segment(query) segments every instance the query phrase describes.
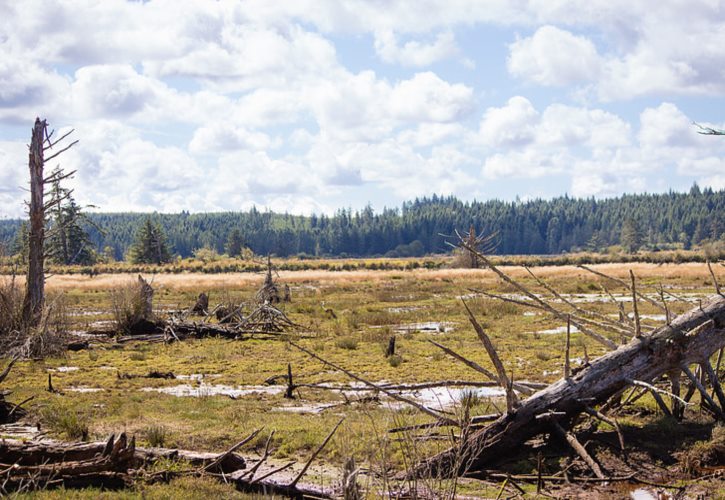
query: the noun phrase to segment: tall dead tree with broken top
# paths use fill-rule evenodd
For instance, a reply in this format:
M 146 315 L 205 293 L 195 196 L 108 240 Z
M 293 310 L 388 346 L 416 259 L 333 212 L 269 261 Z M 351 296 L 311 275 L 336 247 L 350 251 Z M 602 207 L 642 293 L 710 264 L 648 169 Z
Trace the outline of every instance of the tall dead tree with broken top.
M 26 291 L 23 303 L 23 320 L 26 326 L 37 326 L 40 322 L 45 302 L 44 281 L 45 283 L 44 266 L 45 254 L 44 249 L 45 235 L 46 210 L 63 201 L 62 199 L 54 199 L 46 202 L 44 189 L 47 184 L 65 179 L 72 176 L 74 172 L 65 174 L 62 170 L 58 170 L 48 177 L 44 177 L 44 168 L 46 163 L 55 158 L 75 145 L 79 141 L 73 141 L 64 147 L 60 147 L 60 143 L 68 137 L 74 130 L 68 132 L 55 141 L 52 138 L 54 131 L 48 132 L 48 126 L 47 121 L 36 118 L 32 132 L 29 154 L 30 188 L 31 198 L 29 204 L 29 233 L 28 266 L 26 284 Z M 45 158 L 45 152 L 51 150 L 58 145 L 59 149 L 49 156 Z

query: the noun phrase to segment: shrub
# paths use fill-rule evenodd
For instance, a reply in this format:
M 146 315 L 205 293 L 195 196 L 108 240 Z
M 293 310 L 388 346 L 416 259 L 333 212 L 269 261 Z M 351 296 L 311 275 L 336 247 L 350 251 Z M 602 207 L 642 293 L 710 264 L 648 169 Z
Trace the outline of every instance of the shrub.
M 150 446 L 155 447 L 163 447 L 167 441 L 168 433 L 167 428 L 162 425 L 153 424 L 146 428 L 143 433 L 146 439 Z
M 337 347 L 342 349 L 353 350 L 357 349 L 358 345 L 357 340 L 351 337 L 342 337 L 337 339 L 335 343 Z
M 41 410 L 41 417 L 48 427 L 55 431 L 63 434 L 69 439 L 74 439 L 87 440 L 89 434 L 88 417 L 72 408 L 56 405 L 51 405 Z
M 402 356 L 395 354 L 393 355 L 388 357 L 387 360 L 390 366 L 395 368 L 402 364 L 403 360 Z
M 117 331 L 129 333 L 133 327 L 143 320 L 147 319 L 146 302 L 144 297 L 142 280 L 130 280 L 127 284 L 111 290 L 111 302 L 114 321 Z

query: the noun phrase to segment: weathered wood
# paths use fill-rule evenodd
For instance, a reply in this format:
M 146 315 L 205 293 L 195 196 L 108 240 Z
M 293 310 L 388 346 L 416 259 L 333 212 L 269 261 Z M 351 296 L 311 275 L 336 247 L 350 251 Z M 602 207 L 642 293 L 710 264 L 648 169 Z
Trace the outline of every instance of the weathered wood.
M 199 295 L 194 305 L 191 309 L 191 314 L 203 315 L 207 315 L 209 308 L 209 295 L 203 291 Z
M 99 487 L 106 488 L 118 488 L 131 486 L 133 482 L 132 471 L 141 468 L 147 463 L 159 460 L 182 460 L 197 468 L 185 472 L 193 475 L 206 474 L 235 485 L 240 490 L 287 496 L 291 498 L 330 498 L 336 495 L 335 489 L 299 481 L 302 472 L 296 472 L 294 477 L 280 477 L 279 473 L 290 468 L 293 462 L 280 467 L 264 467 L 264 460 L 259 461 L 251 468 L 258 473 L 256 478 L 246 467 L 248 461 L 235 451 L 258 435 L 256 431 L 223 454 L 159 448 L 136 448 L 134 438 L 128 443 L 124 433 L 117 439 L 112 435 L 107 442 L 81 443 L 66 443 L 50 440 L 35 442 L 7 439 L 0 441 L 0 483 L 6 492 L 28 487 L 28 481 L 32 479 L 32 486 L 38 489 L 61 486 L 68 488 Z
M 84 443 L 68 443 L 52 440 L 45 440 L 38 442 L 32 442 L 10 439 L 5 439 L 0 442 L 0 464 L 16 464 L 28 466 L 41 465 L 45 463 L 76 462 L 83 462 L 108 453 L 116 441 Z M 135 448 L 133 465 L 139 465 L 145 462 L 162 459 L 187 461 L 194 466 L 204 467 L 216 461 L 222 471 L 229 472 L 245 468 L 245 461 L 241 456 L 234 453 L 227 453 L 223 454 L 164 448 Z M 224 455 L 223 461 L 218 460 Z
M 45 299 L 44 286 L 45 282 L 44 267 L 45 214 L 43 173 L 45 161 L 43 144 L 47 133 L 47 121 L 36 118 L 33 128 L 29 150 L 30 192 L 31 197 L 29 205 L 28 264 L 26 279 L 26 290 L 23 305 L 23 319 L 25 324 L 29 326 L 36 326 L 40 322 Z
M 542 432 L 545 425 L 535 417 L 551 411 L 565 413 L 562 422 L 570 420 L 583 411 L 583 400 L 590 406 L 601 404 L 629 385 L 632 380 L 652 380 L 690 363 L 699 363 L 721 348 L 725 346 L 725 297 L 715 295 L 705 303 L 674 319 L 671 324 L 663 326 L 595 360 L 568 379 L 561 379 L 526 399 L 520 406 L 482 430 L 472 433 L 462 445 L 466 460 L 460 460 L 460 449 L 451 449 L 421 462 L 414 469 L 414 474 L 435 476 L 466 472 L 458 469 L 455 464 L 470 463 L 470 470 L 482 470 L 493 461 L 508 454 L 528 439 Z M 710 320 L 711 326 L 707 328 L 698 328 Z
M 638 298 L 636 290 L 636 282 L 634 274 L 632 270 L 629 270 L 631 281 L 632 300 L 633 306 L 633 313 L 635 325 L 635 337 L 637 338 L 641 337 L 641 329 L 640 318 L 638 310 Z
M 293 380 L 293 376 L 290 362 L 288 363 L 287 370 L 288 371 L 287 376 L 287 388 L 284 395 L 284 398 L 289 399 L 294 399 L 294 394 L 293 394 L 295 387 Z
M 389 338 L 388 344 L 385 355 L 386 357 L 390 357 L 394 355 L 395 355 L 396 340 L 396 336 L 394 335 Z
M 465 302 L 463 301 L 465 307 L 472 325 L 492 361 L 496 370 L 497 378 L 499 383 L 504 389 L 506 393 L 507 411 L 510 412 L 520 404 L 518 398 L 513 390 L 511 381 L 508 377 L 501 361 L 491 340 L 477 321 Z
M 563 437 L 572 448 L 587 464 L 592 470 L 598 478 L 603 479 L 605 476 L 599 465 L 586 450 L 573 433 L 563 428 L 554 417 L 550 421 L 553 428 L 560 437 Z
M 620 279 L 603 273 L 596 270 L 585 265 L 579 265 L 578 267 L 587 271 L 591 273 L 607 279 L 619 284 L 624 287 L 628 289 L 633 293 L 635 293 L 638 297 L 654 306 L 658 309 L 664 312 L 664 307 L 656 301 L 638 291 L 632 289 L 629 284 L 624 281 Z

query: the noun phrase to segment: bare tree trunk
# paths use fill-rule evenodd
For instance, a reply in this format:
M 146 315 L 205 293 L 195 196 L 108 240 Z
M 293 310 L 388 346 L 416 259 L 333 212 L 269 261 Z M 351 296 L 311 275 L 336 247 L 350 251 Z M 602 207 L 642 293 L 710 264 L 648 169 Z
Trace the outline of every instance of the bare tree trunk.
M 519 407 L 504 415 L 487 427 L 470 435 L 462 445 L 464 460 L 456 460 L 461 452 L 458 448 L 445 451 L 418 464 L 414 473 L 418 475 L 448 475 L 482 470 L 497 459 L 506 456 L 529 438 L 551 429 L 551 422 L 537 416 L 553 412 L 563 428 L 588 406 L 600 404 L 623 389 L 637 382 L 650 382 L 666 373 L 681 370 L 687 372 L 690 364 L 702 364 L 725 345 L 725 297 L 717 295 L 708 301 L 673 320 L 670 325 L 666 325 L 649 334 L 637 338 L 592 362 L 589 366 L 555 383 L 526 399 Z M 462 466 L 469 470 L 459 470 Z
M 46 121 L 36 118 L 32 134 L 29 155 L 30 185 L 31 198 L 29 208 L 29 217 L 30 221 L 29 240 L 28 267 L 26 285 L 26 292 L 23 305 L 23 320 L 27 326 L 36 326 L 40 321 L 45 300 L 44 289 L 44 229 L 45 219 L 43 171 L 44 167 L 44 143 L 47 125 Z

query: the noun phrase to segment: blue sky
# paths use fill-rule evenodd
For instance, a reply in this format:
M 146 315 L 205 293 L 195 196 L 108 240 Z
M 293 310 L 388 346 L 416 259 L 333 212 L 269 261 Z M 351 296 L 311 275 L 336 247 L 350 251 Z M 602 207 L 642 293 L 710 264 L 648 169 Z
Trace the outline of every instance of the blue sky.
M 78 170 L 72 182 L 78 201 L 105 211 L 209 211 L 249 209 L 252 205 L 291 213 L 332 212 L 341 207 L 382 209 L 419 196 L 450 193 L 466 200 L 549 198 L 560 195 L 606 197 L 623 193 L 686 190 L 694 182 L 717 189 L 725 188 L 725 138 L 698 136 L 693 121 L 721 128 L 725 122 L 725 3 L 718 1 L 666 1 L 614 0 L 366 1 L 354 0 L 238 1 L 122 0 L 0 1 L 0 217 L 21 216 L 26 183 L 28 134 L 35 116 L 45 117 L 57 129 L 75 128 L 79 145 L 61 158 L 64 168 Z

